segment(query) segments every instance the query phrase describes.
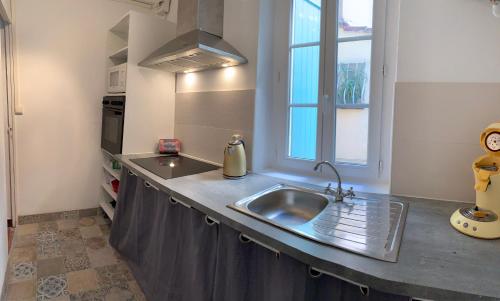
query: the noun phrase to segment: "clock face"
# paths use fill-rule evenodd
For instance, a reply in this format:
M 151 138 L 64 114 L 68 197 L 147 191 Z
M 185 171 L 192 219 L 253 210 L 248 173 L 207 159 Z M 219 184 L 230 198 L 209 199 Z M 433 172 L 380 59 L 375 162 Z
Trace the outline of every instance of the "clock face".
M 487 149 L 491 151 L 496 152 L 500 151 L 500 132 L 491 132 L 486 138 L 486 145 Z

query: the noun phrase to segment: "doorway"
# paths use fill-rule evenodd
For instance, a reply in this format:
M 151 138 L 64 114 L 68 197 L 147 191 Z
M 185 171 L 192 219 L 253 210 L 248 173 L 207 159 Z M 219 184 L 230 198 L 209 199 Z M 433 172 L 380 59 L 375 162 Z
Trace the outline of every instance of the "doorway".
M 8 226 L 8 240 L 9 251 L 12 242 L 13 230 L 17 223 L 16 204 L 15 157 L 14 114 L 15 116 L 14 87 L 13 73 L 14 69 L 13 52 L 12 46 L 13 45 L 13 32 L 11 24 L 0 20 L 0 216 L 0 223 Z

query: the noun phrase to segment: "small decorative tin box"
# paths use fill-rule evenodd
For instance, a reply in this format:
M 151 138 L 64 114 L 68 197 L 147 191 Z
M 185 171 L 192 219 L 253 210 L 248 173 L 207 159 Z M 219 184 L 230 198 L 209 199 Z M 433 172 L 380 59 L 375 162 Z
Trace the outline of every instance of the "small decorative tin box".
M 176 139 L 161 139 L 160 138 L 158 147 L 160 155 L 161 154 L 177 154 L 180 152 L 181 144 L 180 140 Z

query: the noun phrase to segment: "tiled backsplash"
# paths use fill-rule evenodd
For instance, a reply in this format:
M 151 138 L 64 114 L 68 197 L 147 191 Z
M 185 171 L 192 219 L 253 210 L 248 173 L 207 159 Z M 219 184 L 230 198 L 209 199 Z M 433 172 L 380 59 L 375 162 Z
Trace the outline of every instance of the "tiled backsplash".
M 253 131 L 255 94 L 255 90 L 239 90 L 233 91 L 193 92 L 176 94 L 175 115 L 175 128 L 174 126 L 175 137 L 182 141 L 182 147 L 181 152 L 200 158 L 214 162 L 223 163 L 223 151 L 226 144 L 230 139 L 233 134 L 239 134 L 243 136 L 246 144 L 246 152 L 249 170 L 251 167 L 251 152 L 253 145 L 252 141 Z
M 500 83 L 396 83 L 396 90 L 394 116 L 393 153 L 392 170 L 392 193 L 396 194 L 431 198 L 472 202 L 475 198 L 472 162 L 478 156 L 484 154 L 479 145 L 479 135 L 485 127 L 492 123 L 500 120 Z

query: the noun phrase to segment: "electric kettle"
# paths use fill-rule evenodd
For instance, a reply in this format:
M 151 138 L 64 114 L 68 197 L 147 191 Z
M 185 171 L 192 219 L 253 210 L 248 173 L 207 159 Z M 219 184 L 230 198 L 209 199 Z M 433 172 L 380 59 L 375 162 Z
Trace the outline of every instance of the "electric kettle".
M 226 146 L 224 150 L 224 154 L 223 173 L 224 177 L 230 179 L 238 179 L 243 177 L 247 174 L 246 165 L 246 158 L 244 141 L 240 135 L 233 135 L 231 139 Z

